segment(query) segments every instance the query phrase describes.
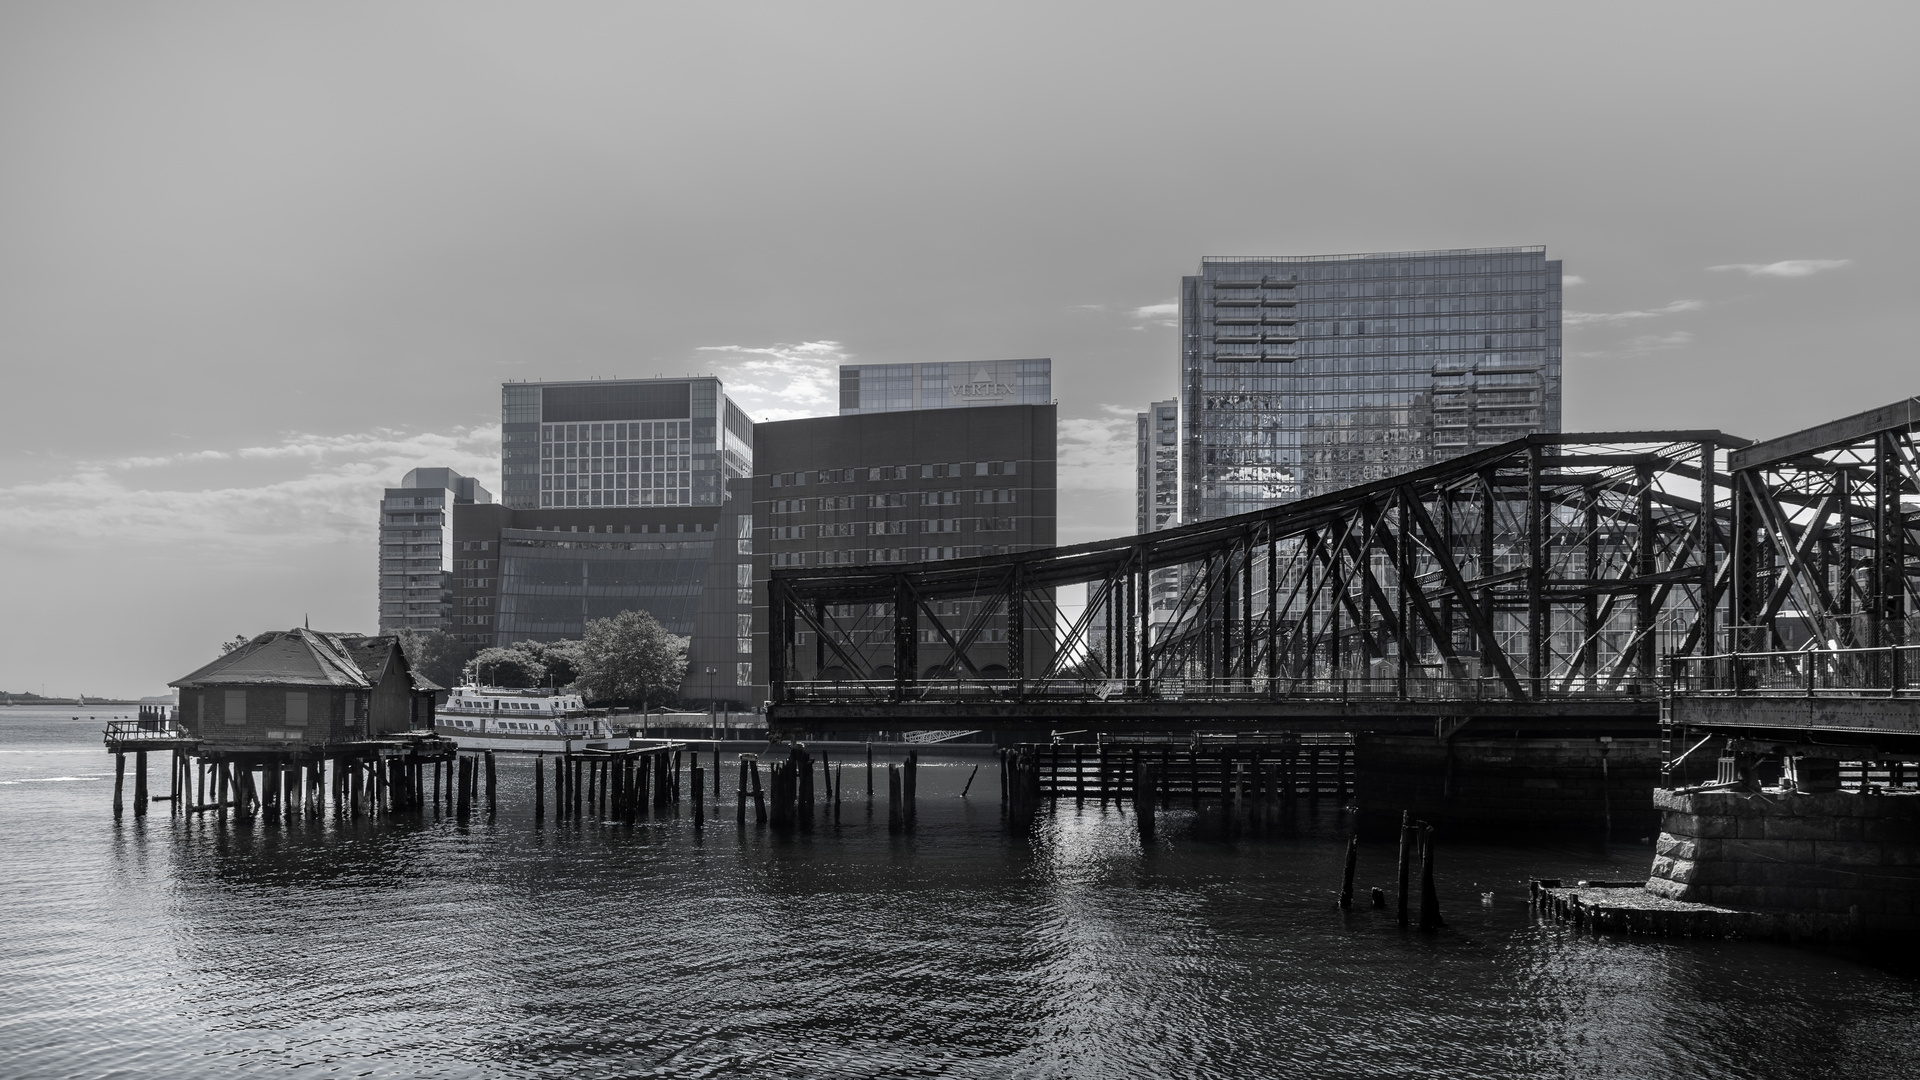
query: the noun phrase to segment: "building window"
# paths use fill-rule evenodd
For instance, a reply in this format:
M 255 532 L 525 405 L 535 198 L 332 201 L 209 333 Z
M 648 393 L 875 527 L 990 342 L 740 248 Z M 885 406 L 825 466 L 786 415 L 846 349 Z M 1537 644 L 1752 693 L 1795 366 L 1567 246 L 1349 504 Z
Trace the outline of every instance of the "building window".
M 738 686 L 749 687 L 753 685 L 753 664 L 749 662 L 738 662 L 736 666 L 736 677 Z
M 308 696 L 306 692 L 296 691 L 290 691 L 286 693 L 285 723 L 289 725 L 303 726 L 307 723 L 308 715 Z
M 244 724 L 246 720 L 246 690 L 229 690 L 224 692 L 224 710 L 223 714 L 224 722 L 230 725 Z
M 753 651 L 753 642 L 751 637 L 740 637 L 736 639 L 736 650 L 738 654 L 751 655 Z

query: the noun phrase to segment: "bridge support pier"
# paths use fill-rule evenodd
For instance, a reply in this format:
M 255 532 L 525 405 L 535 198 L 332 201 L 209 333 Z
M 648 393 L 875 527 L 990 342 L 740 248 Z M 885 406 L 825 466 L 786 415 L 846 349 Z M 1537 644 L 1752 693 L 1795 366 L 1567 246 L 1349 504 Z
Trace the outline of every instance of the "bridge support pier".
M 1809 916 L 1809 932 L 1831 932 L 1837 928 L 1866 933 L 1920 933 L 1920 791 L 1878 793 L 1660 789 L 1654 795 L 1663 821 L 1648 890 L 1670 899 Z

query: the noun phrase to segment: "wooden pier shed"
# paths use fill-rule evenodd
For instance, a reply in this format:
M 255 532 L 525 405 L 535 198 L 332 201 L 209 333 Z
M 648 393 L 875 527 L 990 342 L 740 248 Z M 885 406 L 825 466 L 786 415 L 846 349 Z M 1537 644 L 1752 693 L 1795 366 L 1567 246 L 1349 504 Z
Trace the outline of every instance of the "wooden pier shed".
M 179 723 L 203 742 L 283 749 L 290 744 L 327 745 L 355 742 L 433 726 L 433 694 L 441 688 L 414 673 L 395 637 L 334 635 L 300 628 L 265 633 L 169 685 L 180 690 Z

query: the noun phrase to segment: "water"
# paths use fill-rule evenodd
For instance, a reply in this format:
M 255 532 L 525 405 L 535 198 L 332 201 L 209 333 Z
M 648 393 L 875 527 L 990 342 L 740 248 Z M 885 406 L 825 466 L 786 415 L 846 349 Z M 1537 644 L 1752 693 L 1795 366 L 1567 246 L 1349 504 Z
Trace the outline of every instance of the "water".
M 111 820 L 112 763 L 98 742 L 103 717 L 131 710 L 0 710 L 0 1075 L 11 1077 L 197 1076 L 1188 1077 L 1356 1076 L 1909 1077 L 1920 1071 L 1920 982 L 1911 968 L 1837 951 L 1769 944 L 1592 939 L 1532 918 L 1524 901 L 1527 876 L 1643 876 L 1648 848 L 1443 846 L 1437 882 L 1450 929 L 1434 936 L 1400 930 L 1390 912 L 1335 908 L 1347 821 L 1335 807 L 1303 815 L 1294 836 L 1228 843 L 1195 834 L 1190 814 L 1165 814 L 1157 843 L 1143 853 L 1127 816 L 1066 803 L 1026 841 L 1002 832 L 993 764 L 958 798 L 973 761 L 923 762 L 918 834 L 902 839 L 866 815 L 863 775 L 850 767 L 842 822 L 789 842 L 735 829 L 730 800 L 699 837 L 688 818 L 638 826 L 532 827 L 529 766 L 503 757 L 500 819 L 223 825 L 212 819 Z M 1394 855 L 1386 846 L 1363 846 L 1359 883 L 1389 886 Z

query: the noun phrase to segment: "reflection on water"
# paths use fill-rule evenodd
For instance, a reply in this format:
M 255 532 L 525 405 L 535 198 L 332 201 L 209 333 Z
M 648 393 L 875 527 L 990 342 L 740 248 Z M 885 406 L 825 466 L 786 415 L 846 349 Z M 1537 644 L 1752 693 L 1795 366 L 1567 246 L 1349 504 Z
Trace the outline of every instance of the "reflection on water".
M 5 940 L 0 1038 L 9 1076 L 226 1075 L 262 1069 L 386 1076 L 1489 1076 L 1907 1076 L 1920 1030 L 1920 986 L 1911 973 L 1828 951 L 1760 944 L 1596 940 L 1530 919 L 1523 885 L 1530 874 L 1613 877 L 1645 873 L 1647 848 L 1442 846 L 1438 879 L 1450 929 L 1432 937 L 1400 930 L 1389 912 L 1334 907 L 1348 821 L 1334 806 L 1301 813 L 1290 830 L 1224 841 L 1174 810 L 1144 852 L 1126 816 L 1068 802 L 1020 841 L 1002 832 L 991 763 L 961 800 L 970 762 L 923 763 L 918 833 L 889 836 L 883 805 L 870 817 L 854 769 L 840 820 L 788 841 L 734 828 L 730 785 L 702 835 L 684 818 L 623 826 L 531 826 L 530 768 L 504 759 L 499 819 L 221 824 L 214 820 L 110 819 L 111 761 L 97 749 L 98 722 L 0 710 L 0 940 Z M 1363 845 L 1359 885 L 1390 884 L 1393 850 Z

